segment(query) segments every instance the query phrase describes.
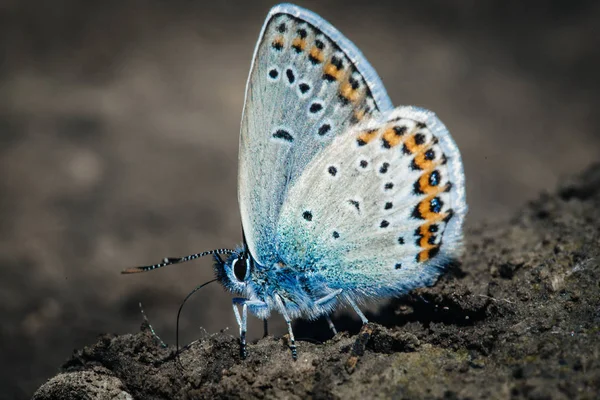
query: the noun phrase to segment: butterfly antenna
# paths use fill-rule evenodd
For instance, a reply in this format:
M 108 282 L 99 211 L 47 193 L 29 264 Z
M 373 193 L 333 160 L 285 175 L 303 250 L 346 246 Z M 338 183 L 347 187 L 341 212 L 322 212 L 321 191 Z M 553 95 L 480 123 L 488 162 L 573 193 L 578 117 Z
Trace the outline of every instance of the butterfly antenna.
M 193 260 L 208 255 L 219 254 L 233 254 L 235 250 L 227 249 L 217 249 L 209 251 L 193 254 L 188 256 L 175 258 L 171 257 L 164 258 L 160 263 L 152 265 L 129 268 L 120 272 L 123 274 L 130 274 L 150 271 L 170 265 L 177 264 Z

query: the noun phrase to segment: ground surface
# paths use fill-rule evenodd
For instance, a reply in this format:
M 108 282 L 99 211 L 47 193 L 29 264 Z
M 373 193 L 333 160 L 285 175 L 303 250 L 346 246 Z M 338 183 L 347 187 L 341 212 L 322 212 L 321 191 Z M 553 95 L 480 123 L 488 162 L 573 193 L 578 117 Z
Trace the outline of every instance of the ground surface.
M 555 195 L 543 195 L 509 220 L 492 225 L 480 225 L 468 231 L 466 255 L 462 264 L 454 267 L 433 287 L 416 290 L 407 297 L 393 302 L 371 317 L 376 324 L 373 336 L 353 374 L 347 374 L 344 364 L 355 338 L 343 332 L 322 344 L 300 341 L 298 362 L 292 362 L 284 338 L 266 337 L 249 346 L 249 359 L 239 360 L 237 339 L 227 332 L 205 337 L 181 354 L 181 365 L 173 356 L 173 347 L 161 348 L 146 328 L 136 334 L 102 336 L 97 343 L 78 351 L 63 365 L 61 373 L 42 386 L 33 397 L 37 400 L 56 398 L 81 398 L 82 394 L 101 394 L 118 398 L 166 399 L 171 398 L 361 398 L 369 397 L 418 399 L 435 398 L 483 398 L 494 399 L 517 398 L 550 399 L 597 398 L 600 389 L 600 163 L 582 175 L 563 184 Z M 321 325 L 300 324 L 299 335 L 319 337 Z

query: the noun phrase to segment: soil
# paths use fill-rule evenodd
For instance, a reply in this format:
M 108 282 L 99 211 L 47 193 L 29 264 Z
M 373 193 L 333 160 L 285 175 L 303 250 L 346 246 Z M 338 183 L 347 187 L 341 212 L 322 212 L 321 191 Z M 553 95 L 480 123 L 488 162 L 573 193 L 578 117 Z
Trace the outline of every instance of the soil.
M 293 363 L 285 338 L 267 336 L 249 345 L 249 357 L 240 361 L 238 339 L 231 331 L 205 336 L 175 357 L 175 346 L 161 347 L 144 322 L 139 333 L 116 336 L 105 334 L 94 344 L 77 351 L 62 367 L 63 371 L 39 388 L 33 399 L 116 398 L 164 399 L 181 398 L 321 398 L 492 399 L 520 398 L 543 399 L 597 398 L 600 386 L 600 163 L 579 176 L 564 182 L 554 194 L 543 194 L 511 218 L 500 222 L 476 225 L 466 232 L 466 253 L 462 263 L 454 265 L 433 287 L 419 289 L 380 308 L 378 312 L 368 315 L 374 324 L 373 334 L 353 373 L 347 373 L 345 365 L 359 328 L 354 322 L 343 318 L 335 321 L 343 331 L 330 339 L 322 322 L 296 324 L 297 336 L 311 339 L 298 342 L 299 359 Z

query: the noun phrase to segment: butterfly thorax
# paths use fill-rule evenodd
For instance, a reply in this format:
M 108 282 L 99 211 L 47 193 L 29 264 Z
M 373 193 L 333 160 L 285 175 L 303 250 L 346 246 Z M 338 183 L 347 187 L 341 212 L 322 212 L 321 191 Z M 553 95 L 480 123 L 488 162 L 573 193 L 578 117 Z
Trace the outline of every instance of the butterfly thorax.
M 288 265 L 281 260 L 276 260 L 268 265 L 262 265 L 253 258 L 251 254 L 241 247 L 224 262 L 217 261 L 215 268 L 217 279 L 231 292 L 242 296 L 250 302 L 249 310 L 260 318 L 267 318 L 273 308 L 281 312 L 281 303 L 289 315 L 293 317 L 303 316 L 309 318 L 315 318 L 329 311 L 336 305 L 334 300 L 322 305 L 316 302 L 333 291 L 326 287 L 320 280 L 313 276 L 313 272 L 309 269 L 301 269 L 296 266 Z M 253 304 L 261 304 L 261 306 L 253 306 Z M 279 304 L 277 297 L 281 300 Z

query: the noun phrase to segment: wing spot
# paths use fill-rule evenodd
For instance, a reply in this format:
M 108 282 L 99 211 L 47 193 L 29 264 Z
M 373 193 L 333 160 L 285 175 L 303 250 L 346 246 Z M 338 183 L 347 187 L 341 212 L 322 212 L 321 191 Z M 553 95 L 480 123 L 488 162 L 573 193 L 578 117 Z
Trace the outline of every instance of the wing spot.
M 401 245 L 405 244 L 404 238 L 402 237 L 398 237 L 398 243 Z
M 326 124 L 321 125 L 318 130 L 318 134 L 321 136 L 323 136 L 328 133 L 331 129 L 331 128 L 330 124 L 324 123 Z
M 401 136 L 405 134 L 407 130 L 407 127 L 405 126 L 397 126 L 393 127 L 393 129 L 394 133 L 398 136 Z
M 335 166 L 330 166 L 328 169 L 328 173 L 333 176 L 336 176 L 337 172 L 337 168 L 333 167 Z
M 322 63 L 324 60 L 324 56 L 322 51 L 317 44 L 317 43 L 321 42 L 317 40 L 315 46 L 316 47 L 311 48 L 311 49 L 308 56 L 310 62 L 314 65 Z
M 433 258 L 439 253 L 439 246 L 438 246 L 423 250 L 416 256 L 416 261 L 419 262 L 424 262 Z
M 435 186 L 439 185 L 441 177 L 439 171 L 437 170 L 433 170 L 429 175 L 429 185 L 431 186 Z
M 418 165 L 415 159 L 414 158 L 411 162 L 410 166 L 411 170 L 415 171 L 423 169 Z
M 333 64 L 336 68 L 336 69 L 340 70 L 344 68 L 344 65 L 342 59 L 336 56 L 333 56 L 331 59 L 331 64 Z
M 390 165 L 388 162 L 384 162 L 381 166 L 379 170 L 380 173 L 384 174 L 388 172 L 388 169 Z
M 286 71 L 286 75 L 289 83 L 292 84 L 293 84 L 295 80 L 295 76 L 292 70 L 291 69 L 287 69 Z
M 288 132 L 282 129 L 279 129 L 272 135 L 273 137 L 278 139 L 282 139 L 289 142 L 293 142 L 294 139 L 292 135 Z
M 275 69 L 270 69 L 268 73 L 269 77 L 274 80 L 279 76 L 279 72 Z
M 369 142 L 375 138 L 378 131 L 377 129 L 371 129 L 364 131 L 359 134 L 359 140 L 361 140 L 366 143 L 365 144 Z
M 385 184 L 384 187 L 385 190 L 391 190 L 394 186 L 395 185 L 391 182 L 389 182 Z
M 435 213 L 439 213 L 440 212 L 442 208 L 444 203 L 442 201 L 439 197 L 434 197 L 430 202 L 430 210 Z
M 280 33 L 285 33 L 287 31 L 287 27 L 286 27 L 285 23 L 281 23 L 277 28 L 277 31 Z
M 351 205 L 355 207 L 356 210 L 360 212 L 360 203 L 358 201 L 354 200 L 348 200 L 348 201 Z
M 368 165 L 368 161 L 364 160 L 360 160 L 359 164 L 361 168 L 365 169 Z
M 401 263 L 397 263 L 396 265 L 395 263 L 395 269 L 397 270 L 402 268 L 402 264 Z
M 271 45 L 273 49 L 277 51 L 281 51 L 283 49 L 284 45 L 284 40 L 282 36 L 279 36 L 273 41 Z
M 386 202 L 384 208 L 386 210 L 388 210 L 392 208 L 393 207 L 393 203 L 391 202 Z
M 389 226 L 389 222 L 386 220 L 382 220 L 380 224 L 380 228 L 387 228 Z
M 308 84 L 304 83 L 300 83 L 299 85 L 299 89 L 302 94 L 306 94 L 310 89 L 310 86 Z
M 333 231 L 332 235 L 334 239 L 338 239 L 340 236 L 338 232 L 337 231 Z
M 354 125 L 361 121 L 364 117 L 366 113 L 370 113 L 370 110 L 360 109 L 355 109 L 350 119 L 350 125 Z
M 309 211 L 304 211 L 302 215 L 305 220 L 308 221 L 312 221 L 313 216 L 311 212 Z
M 350 102 L 350 100 L 343 95 L 344 94 L 340 94 L 342 93 L 338 94 L 338 99 L 343 106 L 345 106 L 349 104 Z
M 316 103 L 312 103 L 309 109 L 310 113 L 315 114 L 321 111 L 323 108 L 322 104 L 318 103 L 314 102 Z
M 415 182 L 413 186 L 413 194 L 417 195 L 421 195 L 424 194 L 424 193 L 421 187 L 420 183 L 420 179 L 416 181 Z

